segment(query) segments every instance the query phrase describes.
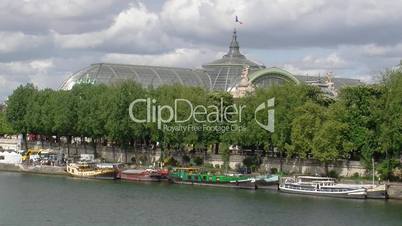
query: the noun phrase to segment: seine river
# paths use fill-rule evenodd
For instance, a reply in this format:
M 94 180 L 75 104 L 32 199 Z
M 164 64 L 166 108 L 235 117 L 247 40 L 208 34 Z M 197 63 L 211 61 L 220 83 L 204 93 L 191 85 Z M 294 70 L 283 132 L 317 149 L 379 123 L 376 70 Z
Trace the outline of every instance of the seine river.
M 108 225 L 169 225 L 173 226 L 186 225 L 244 225 L 249 226 L 256 225 L 261 226 L 265 225 L 280 226 L 290 225 L 305 226 L 336 226 L 340 225 L 351 226 L 375 226 L 402 225 L 402 201 L 364 200 L 351 200 L 331 198 L 324 198 L 283 194 L 276 192 L 259 190 L 255 191 L 197 187 L 159 183 L 146 184 L 115 181 L 102 181 L 78 179 L 55 176 L 47 176 L 0 172 L 0 225 Z

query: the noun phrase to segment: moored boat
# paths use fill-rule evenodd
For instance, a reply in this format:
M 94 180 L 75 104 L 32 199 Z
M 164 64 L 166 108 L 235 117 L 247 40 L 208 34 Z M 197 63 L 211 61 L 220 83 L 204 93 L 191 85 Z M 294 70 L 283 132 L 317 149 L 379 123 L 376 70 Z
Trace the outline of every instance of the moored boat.
M 341 186 L 353 188 L 365 188 L 367 193 L 367 198 L 372 199 L 388 199 L 387 186 L 386 184 L 338 184 L 338 186 Z
M 374 199 L 389 199 L 388 194 L 387 189 L 388 191 L 388 186 L 384 184 L 380 184 L 382 185 L 364 185 L 363 188 L 364 186 L 367 190 L 367 198 Z
M 335 197 L 354 198 L 367 198 L 367 189 L 363 187 L 344 185 L 335 183 L 335 179 L 327 177 L 325 177 L 297 176 L 299 177 L 293 177 L 283 178 L 279 186 L 279 190 L 282 192 L 308 195 L 325 196 Z
M 245 189 L 256 189 L 256 181 L 253 177 L 240 174 L 220 174 L 209 172 L 204 171 L 198 168 L 175 168 L 169 174 L 169 178 L 172 182 L 180 184 L 185 184 L 205 186 L 220 187 L 238 188 Z
M 161 181 L 162 175 L 160 171 L 161 170 L 149 169 L 128 169 L 119 172 L 119 175 L 122 180 L 137 181 L 144 181 L 157 182 Z
M 278 190 L 279 182 L 279 176 L 277 175 L 260 175 L 262 176 L 257 176 L 255 177 L 257 189 L 267 189 Z
M 85 178 L 106 179 L 116 179 L 117 177 L 117 169 L 112 165 L 105 165 L 93 163 L 84 162 L 80 162 L 78 163 L 69 163 L 66 168 L 67 174 L 68 172 L 71 176 Z

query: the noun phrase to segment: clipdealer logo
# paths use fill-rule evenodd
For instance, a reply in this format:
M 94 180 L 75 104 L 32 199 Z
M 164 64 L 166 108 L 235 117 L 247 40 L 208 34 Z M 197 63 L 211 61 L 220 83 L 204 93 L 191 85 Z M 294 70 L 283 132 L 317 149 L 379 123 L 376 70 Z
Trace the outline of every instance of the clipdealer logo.
M 270 98 L 272 99 L 267 100 L 267 102 L 262 103 L 256 108 L 254 117 L 257 124 L 262 128 L 268 131 L 273 133 L 274 132 L 275 114 L 275 110 L 273 109 L 275 104 L 275 98 Z M 267 115 L 267 123 L 266 125 L 261 122 L 257 119 L 257 113 L 268 108 Z
M 246 105 L 241 105 L 233 104 L 225 107 L 223 99 L 220 100 L 220 106 L 212 105 L 205 106 L 203 105 L 195 105 L 190 101 L 186 99 L 175 99 L 173 106 L 167 105 L 158 105 L 156 99 L 147 98 L 145 99 L 135 99 L 129 106 L 129 115 L 131 120 L 137 123 L 156 123 L 158 129 L 164 129 L 172 131 L 185 131 L 194 130 L 198 131 L 208 129 L 222 132 L 232 130 L 236 130 L 240 129 L 237 125 L 242 119 Z M 270 132 L 274 132 L 274 109 L 275 99 L 272 98 L 261 104 L 255 109 L 254 118 L 257 124 L 262 128 Z M 184 126 L 180 124 L 190 121 L 192 120 L 197 123 L 210 123 L 217 128 L 206 127 L 205 125 L 198 128 L 193 125 Z M 267 108 L 267 125 L 257 119 L 257 114 Z M 136 115 L 135 107 L 146 107 L 146 114 L 142 116 Z M 185 107 L 188 114 L 179 118 L 178 113 L 179 107 Z M 177 128 L 169 128 L 166 124 L 172 122 L 177 123 Z M 218 125 L 215 123 L 222 123 L 226 125 Z

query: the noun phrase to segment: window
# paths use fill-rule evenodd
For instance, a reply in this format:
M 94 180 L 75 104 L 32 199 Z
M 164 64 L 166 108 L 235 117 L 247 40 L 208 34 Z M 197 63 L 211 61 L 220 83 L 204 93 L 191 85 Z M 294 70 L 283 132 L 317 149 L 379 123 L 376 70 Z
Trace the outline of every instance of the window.
M 0 160 L 4 160 L 5 158 L 5 156 L 0 156 Z

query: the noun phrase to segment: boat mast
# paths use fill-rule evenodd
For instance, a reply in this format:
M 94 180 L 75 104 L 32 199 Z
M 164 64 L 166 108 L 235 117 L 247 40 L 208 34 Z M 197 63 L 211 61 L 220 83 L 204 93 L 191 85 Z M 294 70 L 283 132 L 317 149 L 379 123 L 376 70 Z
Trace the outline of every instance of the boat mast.
M 372 157 L 372 183 L 374 186 L 375 182 L 375 166 L 374 157 Z

